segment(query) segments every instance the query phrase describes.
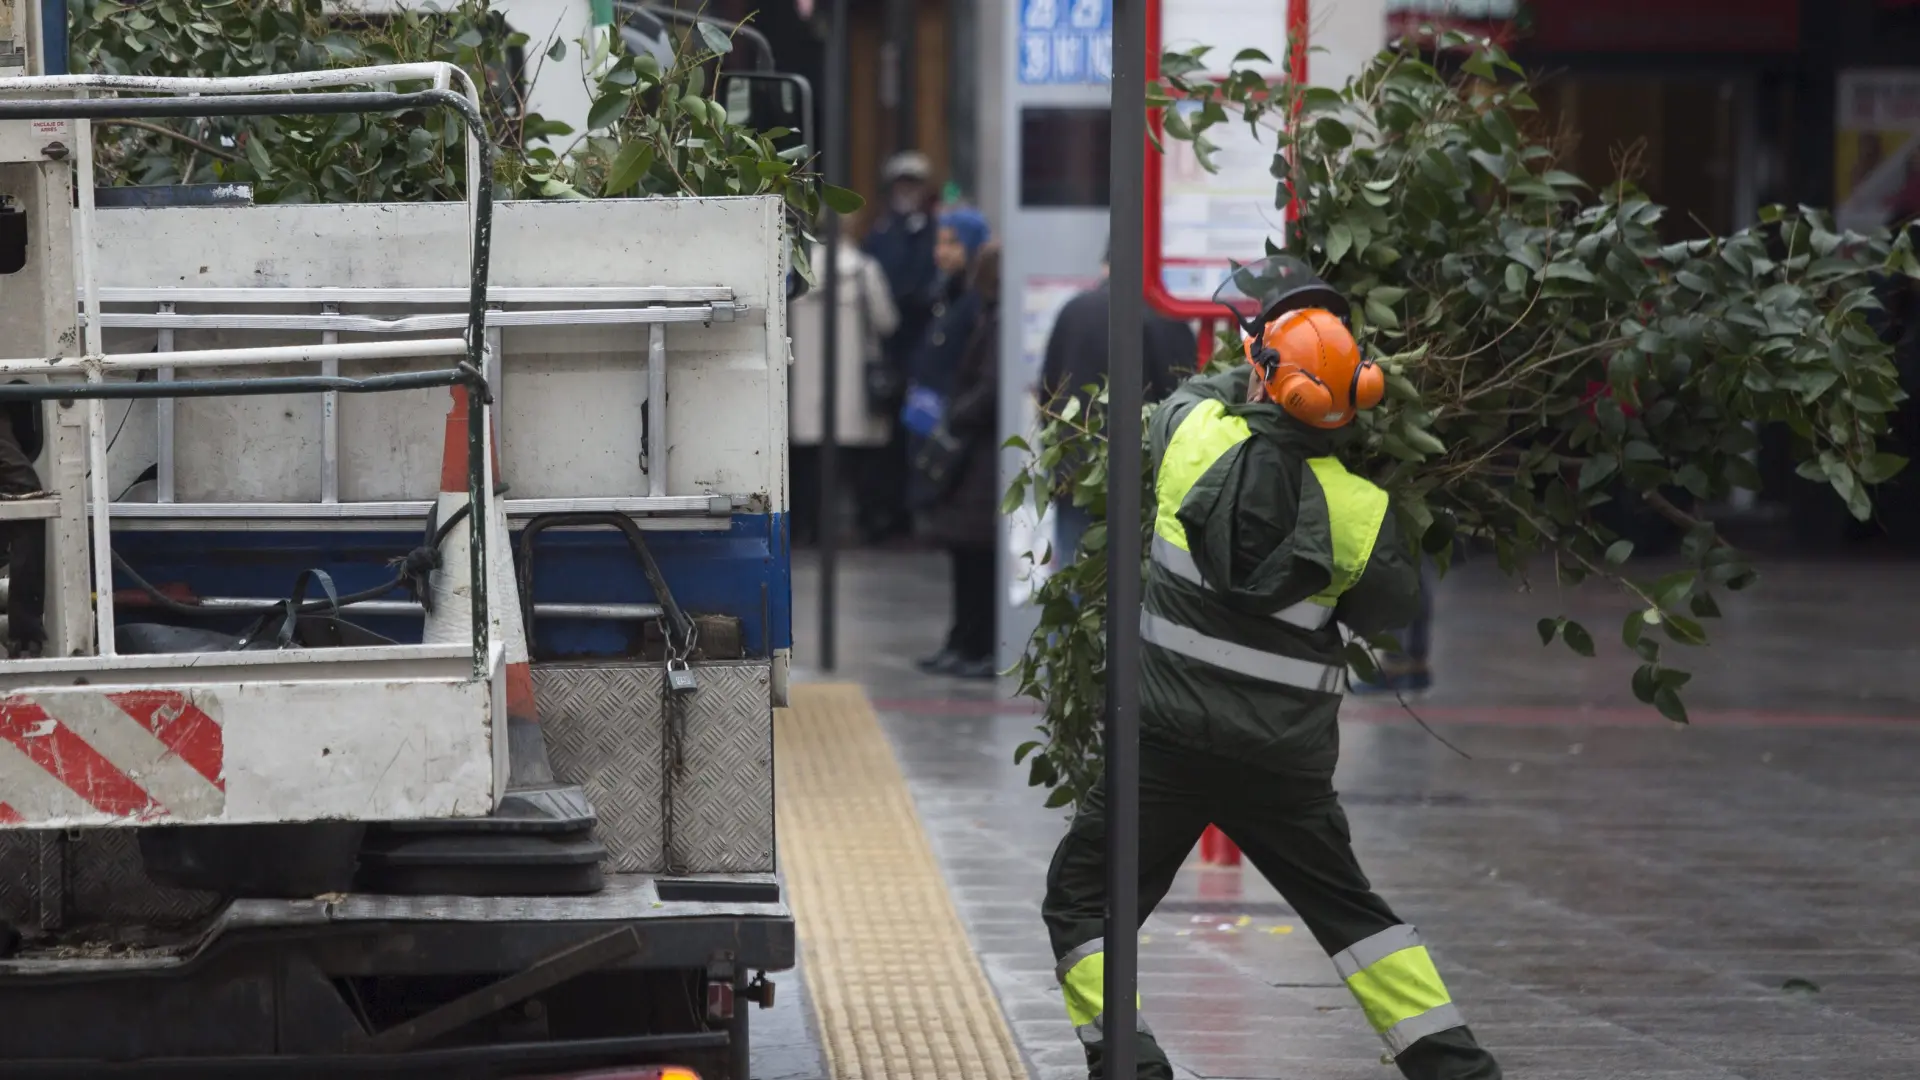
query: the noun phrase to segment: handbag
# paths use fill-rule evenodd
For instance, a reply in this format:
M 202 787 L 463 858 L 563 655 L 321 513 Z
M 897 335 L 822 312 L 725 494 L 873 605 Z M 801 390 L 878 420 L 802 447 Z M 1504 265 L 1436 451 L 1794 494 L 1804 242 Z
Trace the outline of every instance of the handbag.
M 871 311 L 868 295 L 867 274 L 859 271 L 854 276 L 859 316 L 859 329 L 863 379 L 867 408 L 871 414 L 883 417 L 891 415 L 903 402 L 907 390 L 904 374 L 872 332 Z
M 916 510 L 925 510 L 946 500 L 958 486 L 972 454 L 973 441 L 956 437 L 941 420 L 913 449 L 911 464 L 919 483 L 914 486 Z

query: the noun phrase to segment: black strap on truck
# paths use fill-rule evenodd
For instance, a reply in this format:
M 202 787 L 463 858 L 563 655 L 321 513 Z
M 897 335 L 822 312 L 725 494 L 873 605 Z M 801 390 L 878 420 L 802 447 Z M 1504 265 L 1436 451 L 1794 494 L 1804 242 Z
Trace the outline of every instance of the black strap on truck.
M 661 697 L 661 818 L 663 859 L 667 873 L 684 873 L 687 863 L 676 837 L 674 808 L 677 789 L 685 774 L 685 745 L 688 713 L 700 686 L 691 662 L 698 645 L 697 626 L 678 604 L 636 521 L 621 513 L 562 513 L 536 516 L 527 522 L 520 540 L 517 570 L 519 591 L 530 654 L 534 643 L 533 541 L 543 530 L 559 527 L 612 527 L 624 535 L 661 609 L 665 644 Z

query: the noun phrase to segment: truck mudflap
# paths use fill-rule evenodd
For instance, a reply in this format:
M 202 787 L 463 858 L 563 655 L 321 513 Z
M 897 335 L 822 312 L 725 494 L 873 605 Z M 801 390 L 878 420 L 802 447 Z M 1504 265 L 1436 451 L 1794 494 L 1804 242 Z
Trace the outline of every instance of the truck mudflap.
M 236 900 L 202 929 L 169 942 L 89 943 L 70 933 L 57 943 L 37 942 L 0 965 L 0 1076 L 263 1076 L 424 1075 L 439 1077 L 517 1077 L 613 1065 L 704 1064 L 708 1078 L 736 1072 L 746 1061 L 748 1000 L 768 1000 L 754 974 L 792 968 L 795 954 L 793 920 L 772 874 L 656 875 L 613 874 L 603 892 L 587 897 L 413 897 L 343 894 L 306 900 Z

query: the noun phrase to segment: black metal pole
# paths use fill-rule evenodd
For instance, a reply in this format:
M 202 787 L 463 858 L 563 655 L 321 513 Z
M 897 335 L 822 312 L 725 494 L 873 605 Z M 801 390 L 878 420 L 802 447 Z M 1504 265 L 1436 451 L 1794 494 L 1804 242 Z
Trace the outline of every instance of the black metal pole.
M 69 69 L 68 0 L 41 0 L 42 73 L 46 75 L 66 75 Z
M 819 504 L 816 511 L 820 565 L 819 655 L 821 670 L 830 672 L 836 668 L 836 617 L 838 518 L 837 417 L 840 279 L 839 272 L 840 226 L 838 215 L 828 208 L 823 215 L 825 267 L 817 268 L 823 276 L 823 317 L 821 441 L 819 451 Z M 848 40 L 846 0 L 830 0 L 824 109 L 822 128 L 824 177 L 829 183 L 846 187 Z
M 913 80 L 918 69 L 914 59 L 919 6 L 914 0 L 886 0 L 884 20 L 886 67 L 882 74 L 886 89 L 892 91 L 882 102 L 889 107 L 893 123 L 892 140 L 894 153 L 917 149 L 916 87 Z M 970 14 L 973 10 L 972 5 L 961 5 Z
M 1111 90 L 1109 409 L 1107 657 L 1105 767 L 1107 831 L 1107 906 L 1103 1004 L 1106 1077 L 1127 1080 L 1135 1076 L 1139 906 L 1139 756 L 1138 673 L 1142 564 L 1143 206 L 1146 130 L 1145 95 L 1145 0 L 1113 0 L 1113 64 Z

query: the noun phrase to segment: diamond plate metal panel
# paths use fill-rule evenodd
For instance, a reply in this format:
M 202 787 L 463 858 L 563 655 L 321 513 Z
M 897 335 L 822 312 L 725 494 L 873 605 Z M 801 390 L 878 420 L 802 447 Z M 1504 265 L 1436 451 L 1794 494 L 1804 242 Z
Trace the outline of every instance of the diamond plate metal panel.
M 609 851 L 610 871 L 664 873 L 661 791 L 661 702 L 663 671 L 656 663 L 534 665 L 536 695 L 556 777 L 585 788 L 599 817 L 597 833 Z M 686 716 L 685 775 L 676 786 L 673 822 L 686 873 L 771 872 L 774 868 L 773 790 L 770 673 L 767 662 L 710 662 L 697 667 L 700 685 Z
M 155 884 L 146 877 L 134 829 L 79 829 L 68 842 L 69 920 L 75 924 L 102 924 L 165 927 L 185 925 L 212 914 L 224 903 L 216 894 L 170 888 Z
M 726 668 L 702 667 L 702 690 L 696 695 L 686 720 L 685 772 L 675 789 L 674 834 L 687 870 L 694 872 L 771 872 L 774 868 L 774 827 L 770 668 L 765 664 Z
M 40 852 L 44 833 L 17 830 L 0 831 L 0 921 L 18 927 L 30 928 L 39 925 L 40 869 Z
M 54 930 L 69 926 L 107 924 L 123 927 L 171 927 L 189 924 L 215 913 L 222 901 L 213 894 L 167 888 L 151 882 L 145 874 L 133 828 L 73 830 L 67 833 L 11 831 L 0 834 L 0 918 L 24 929 Z M 62 903 L 62 877 L 66 894 Z
M 580 784 L 593 804 L 598 819 L 596 833 L 609 852 L 610 868 L 624 872 L 657 870 L 664 862 L 662 842 L 659 702 L 663 672 L 659 666 L 534 666 L 536 699 L 554 773 L 561 781 Z

